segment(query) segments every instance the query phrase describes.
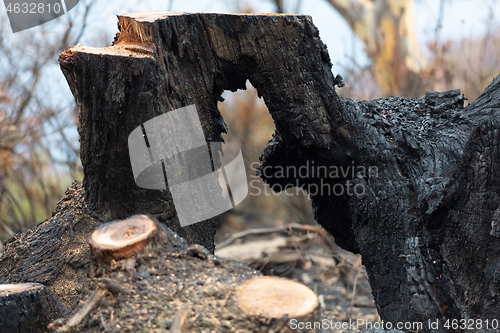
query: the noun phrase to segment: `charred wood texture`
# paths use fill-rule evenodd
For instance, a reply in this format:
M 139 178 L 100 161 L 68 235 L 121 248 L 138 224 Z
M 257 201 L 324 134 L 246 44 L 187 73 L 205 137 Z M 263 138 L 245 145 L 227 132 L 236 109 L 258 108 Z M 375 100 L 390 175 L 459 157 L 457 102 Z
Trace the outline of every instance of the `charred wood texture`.
M 24 233 L 16 234 L 5 241 L 5 252 L 0 255 L 0 284 L 14 284 L 30 282 L 40 283 L 49 288 L 63 303 L 68 308 L 72 306 L 86 287 L 86 279 L 90 270 L 92 257 L 90 248 L 87 242 L 89 236 L 103 221 L 103 217 L 88 210 L 84 197 L 85 193 L 80 182 L 75 182 L 66 192 L 65 197 L 60 200 L 53 212 L 51 218 L 44 221 Z
M 298 184 L 309 190 L 317 221 L 329 231 L 343 248 L 362 254 L 379 312 L 383 320 L 425 322 L 429 319 L 468 318 L 494 319 L 499 312 L 499 212 L 500 158 L 497 109 L 500 99 L 500 78 L 496 78 L 477 101 L 463 109 L 464 96 L 458 91 L 431 93 L 420 99 L 391 98 L 368 101 L 339 99 L 334 86 L 343 83 L 332 74 L 328 53 L 310 17 L 298 15 L 144 14 L 119 16 L 119 33 L 113 47 L 105 49 L 73 47 L 61 55 L 60 62 L 80 108 L 80 130 L 85 178 L 89 204 L 114 218 L 146 211 L 155 214 L 163 221 L 176 219 L 169 194 L 142 190 L 134 185 L 125 138 L 132 129 L 156 115 L 193 103 L 197 106 L 205 135 L 210 141 L 221 141 L 220 133 L 227 130 L 216 106 L 224 90 L 244 89 L 247 78 L 264 99 L 276 125 L 276 133 L 262 156 L 261 176 L 272 186 Z M 307 176 L 276 177 L 278 170 L 288 167 L 306 167 Z M 318 172 L 320 166 L 342 170 L 339 176 Z M 325 184 L 337 189 L 344 188 L 343 192 L 328 190 Z M 314 194 L 311 188 L 312 184 L 321 190 Z
M 47 288 L 43 285 L 35 283 L 29 283 L 25 284 L 0 284 L 0 332 L 5 333 L 22 333 L 27 332 L 40 333 L 47 332 L 49 324 L 56 319 L 64 317 L 68 311 L 54 294 Z
M 498 109 L 500 101 L 500 76 L 498 76 L 476 101 L 463 108 L 464 97 L 458 89 L 441 93 L 430 92 L 420 99 L 396 98 L 392 97 L 370 101 L 342 99 L 337 106 L 344 111 L 340 115 L 329 105 L 324 105 L 331 130 L 329 142 L 334 152 L 339 145 L 345 148 L 338 153 L 326 153 L 313 139 L 303 145 L 304 134 L 294 141 L 277 127 L 277 133 L 264 151 L 260 173 L 270 185 L 278 188 L 298 182 L 304 187 L 316 191 L 311 194 L 316 220 L 335 237 L 337 243 L 345 249 L 362 254 L 378 310 L 383 320 L 394 322 L 423 322 L 424 331 L 434 331 L 425 325 L 430 320 L 439 320 L 439 327 L 435 332 L 443 331 L 447 319 L 495 319 L 500 310 L 499 297 L 499 253 L 500 247 L 498 227 L 499 207 L 499 161 Z M 272 177 L 289 166 L 307 167 L 309 177 Z M 334 81 L 330 81 L 317 92 L 318 96 L 332 94 Z M 331 170 L 342 170 L 331 177 L 325 171 L 318 177 L 319 165 Z M 304 120 L 311 113 L 304 109 Z M 342 141 L 338 142 L 338 133 L 342 134 Z
M 342 85 L 341 79 L 333 76 L 327 50 L 310 18 L 302 15 L 246 15 L 145 13 L 119 17 L 119 32 L 113 47 L 100 49 L 75 46 L 60 55 L 60 64 L 80 108 L 79 127 L 86 196 L 89 209 L 103 215 L 108 220 L 144 213 L 152 214 L 191 242 L 198 242 L 212 250 L 217 218 L 180 229 L 169 191 L 142 190 L 135 185 L 127 146 L 127 135 L 142 123 L 162 113 L 191 104 L 196 105 L 207 141 L 221 141 L 226 128 L 217 107 L 223 91 L 244 89 L 247 78 L 264 99 L 276 125 L 276 133 L 264 151 L 260 175 L 274 188 L 297 184 L 309 190 L 316 218 L 344 249 L 361 254 L 368 273 L 379 314 L 384 321 L 417 322 L 440 319 L 442 332 L 445 319 L 497 319 L 499 311 L 500 247 L 500 164 L 499 131 L 500 77 L 496 78 L 476 101 L 464 108 L 464 96 L 458 91 L 431 93 L 420 99 L 390 98 L 368 101 L 340 99 L 335 91 L 335 85 Z M 283 177 L 283 168 L 307 168 L 307 174 L 291 173 Z M 22 251 L 15 239 L 7 242 L 6 251 Z

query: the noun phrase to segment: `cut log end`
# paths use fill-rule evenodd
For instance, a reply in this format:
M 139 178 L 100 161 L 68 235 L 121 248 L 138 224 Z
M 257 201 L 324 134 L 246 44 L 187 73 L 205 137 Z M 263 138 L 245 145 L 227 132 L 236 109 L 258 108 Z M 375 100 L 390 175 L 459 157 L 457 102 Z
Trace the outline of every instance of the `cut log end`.
M 121 23 L 122 18 L 130 18 L 138 22 L 154 22 L 158 20 L 164 19 L 170 16 L 181 16 L 202 14 L 206 14 L 208 13 L 192 12 L 160 12 L 135 12 L 119 15 L 117 15 Z M 231 15 L 236 16 L 297 16 L 301 17 L 306 15 L 301 14 L 287 13 L 232 13 L 225 13 L 222 15 L 227 16 Z M 214 13 L 213 15 L 219 15 Z
M 311 289 L 304 285 L 287 279 L 276 277 L 258 277 L 246 281 L 236 289 L 236 300 L 240 309 L 250 316 L 255 316 L 273 319 L 285 318 L 301 318 L 310 316 L 317 312 L 319 305 L 318 297 Z
M 122 42 L 119 44 L 114 45 L 111 47 L 91 47 L 78 45 L 72 46 L 66 50 L 62 52 L 59 56 L 59 61 L 63 63 L 67 63 L 70 61 L 75 59 L 75 55 L 78 53 L 94 54 L 108 56 L 128 57 L 141 58 L 153 58 L 153 47 L 150 45 L 138 45 L 131 43 Z
M 6 284 L 0 285 L 0 325 L 0 332 L 46 332 L 48 324 L 56 319 L 64 316 L 67 312 L 67 310 L 52 292 L 42 284 L 34 283 L 26 283 L 22 284 Z
M 135 215 L 125 220 L 112 222 L 103 225 L 94 231 L 90 236 L 88 241 L 95 258 L 107 262 L 123 259 L 131 256 L 145 247 L 149 242 L 150 237 L 155 233 L 157 229 L 154 221 L 144 215 Z
M 29 283 L 26 283 L 22 284 L 4 284 L 0 285 L 0 297 L 3 297 L 8 295 L 12 293 L 16 293 L 25 291 L 34 290 L 35 290 L 42 287 L 41 286 L 37 284 Z

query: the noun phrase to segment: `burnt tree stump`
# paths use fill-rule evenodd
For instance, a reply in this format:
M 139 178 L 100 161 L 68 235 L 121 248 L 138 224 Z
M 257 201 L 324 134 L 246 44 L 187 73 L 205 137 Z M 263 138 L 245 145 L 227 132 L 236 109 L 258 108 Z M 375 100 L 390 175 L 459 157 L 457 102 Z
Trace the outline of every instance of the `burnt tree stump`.
M 175 71 L 169 71 L 163 62 L 158 62 L 153 53 L 152 39 L 140 41 L 128 35 L 129 23 L 122 23 L 114 48 L 73 47 L 61 54 L 59 59 L 62 70 L 74 95 L 80 111 L 79 115 L 80 155 L 84 171 L 83 185 L 86 190 L 86 199 L 89 209 L 105 216 L 108 221 L 126 218 L 135 214 L 151 214 L 190 242 L 201 244 L 213 252 L 214 248 L 213 238 L 220 220 L 218 215 L 206 221 L 181 228 L 169 190 L 154 190 L 141 188 L 136 185 L 133 175 L 128 147 L 128 138 L 130 133 L 145 122 L 172 109 L 181 107 L 184 103 L 203 105 L 201 98 L 203 92 L 196 87 L 196 82 L 183 81 L 183 90 L 190 86 L 193 93 L 190 97 L 170 93 L 169 85 L 185 76 L 180 67 Z M 224 124 L 218 111 L 199 107 L 201 124 L 207 141 L 221 141 L 220 133 L 223 129 Z
M 464 97 L 458 90 L 441 93 L 429 93 L 421 99 L 391 98 L 368 101 L 340 99 L 333 87 L 344 83 L 332 74 L 329 56 L 310 17 L 299 15 L 250 15 L 143 13 L 119 16 L 119 32 L 112 48 L 99 49 L 75 46 L 61 54 L 60 62 L 80 108 L 80 132 L 82 143 L 82 160 L 86 171 L 84 185 L 89 188 L 88 202 L 114 218 L 145 210 L 164 220 L 176 220 L 168 193 L 140 190 L 133 182 L 125 138 L 137 124 L 169 110 L 192 104 L 197 106 L 205 135 L 211 141 L 221 141 L 220 133 L 227 131 L 216 106 L 223 91 L 244 89 L 247 78 L 264 99 L 276 125 L 276 133 L 264 152 L 259 173 L 269 185 L 279 190 L 290 184 L 309 189 L 316 218 L 343 248 L 362 255 L 379 312 L 383 320 L 407 322 L 454 319 L 498 319 L 500 279 L 499 204 L 500 158 L 497 109 L 500 101 L 500 77 L 496 78 L 475 102 L 463 108 Z M 290 167 L 308 169 L 306 177 L 295 174 L 277 177 L 276 173 Z
M 264 152 L 259 173 L 270 186 L 278 190 L 292 184 L 309 190 L 316 218 L 343 248 L 362 255 L 380 316 L 386 322 L 426 322 L 438 319 L 441 326 L 435 329 L 424 326 L 419 331 L 443 332 L 446 319 L 499 319 L 500 238 L 500 164 L 499 133 L 500 75 L 496 78 L 477 100 L 464 108 L 464 97 L 458 90 L 441 93 L 432 92 L 420 99 L 390 98 L 365 101 L 338 98 L 334 86 L 343 84 L 341 78 L 333 75 L 327 50 L 310 18 L 302 15 L 256 15 L 143 13 L 119 16 L 119 32 L 113 46 L 108 48 L 72 47 L 60 55 L 60 64 L 80 109 L 79 127 L 86 198 L 89 210 L 108 220 L 125 218 L 135 214 L 151 214 L 192 243 L 197 242 L 213 251 L 213 237 L 218 217 L 181 229 L 169 190 L 145 190 L 135 186 L 127 144 L 128 133 L 144 122 L 172 110 L 195 103 L 207 141 L 220 142 L 226 127 L 216 107 L 223 91 L 244 89 L 247 78 L 264 99 L 276 125 L 276 133 Z M 16 238 L 6 243 L 6 252 L 0 260 L 13 265 L 24 247 Z M 308 174 L 290 173 L 283 177 L 283 170 L 305 168 Z
M 94 256 L 97 261 L 110 262 L 130 257 L 136 252 L 148 245 L 149 239 L 156 231 L 156 225 L 151 219 L 144 215 L 137 215 L 122 221 L 118 222 L 104 224 L 95 230 L 89 237 L 88 241 Z

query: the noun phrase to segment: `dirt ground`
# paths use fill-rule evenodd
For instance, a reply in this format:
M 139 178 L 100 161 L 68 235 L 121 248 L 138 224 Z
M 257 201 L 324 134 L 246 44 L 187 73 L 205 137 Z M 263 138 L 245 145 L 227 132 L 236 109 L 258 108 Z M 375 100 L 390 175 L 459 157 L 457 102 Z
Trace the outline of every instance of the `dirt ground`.
M 359 256 L 343 250 L 335 244 L 333 238 L 318 225 L 306 225 L 271 219 L 245 220 L 245 216 L 229 213 L 224 216 L 221 226 L 216 235 L 216 256 L 229 257 L 242 262 L 266 275 L 271 275 L 289 278 L 306 285 L 317 293 L 323 308 L 322 320 L 326 320 L 328 323 L 324 332 L 361 332 L 367 329 L 380 327 L 380 321 L 371 292 L 366 272 Z M 338 330 L 331 329 L 333 322 L 334 328 L 350 326 L 353 322 L 360 323 L 355 327 L 361 330 L 344 329 Z
M 96 263 L 91 270 L 87 288 L 65 318 L 56 321 L 51 326 L 57 332 L 101 332 L 222 333 L 226 332 L 247 333 L 287 333 L 291 331 L 286 322 L 263 321 L 241 311 L 234 297 L 234 288 L 245 280 L 262 274 L 282 276 L 304 283 L 317 293 L 321 303 L 320 318 L 323 326 L 313 330 L 291 330 L 298 332 L 390 332 L 379 330 L 365 330 L 362 324 L 368 322 L 377 327 L 378 319 L 364 271 L 359 258 L 338 248 L 327 234 L 318 226 L 284 223 L 280 221 L 262 220 L 257 223 L 245 223 L 238 215 L 227 215 L 217 237 L 218 249 L 215 256 L 199 245 L 188 245 L 186 241 L 161 224 L 157 224 L 158 230 L 148 246 L 133 257 L 109 264 Z M 223 257 L 228 253 L 246 264 Z M 360 323 L 353 330 L 349 323 Z

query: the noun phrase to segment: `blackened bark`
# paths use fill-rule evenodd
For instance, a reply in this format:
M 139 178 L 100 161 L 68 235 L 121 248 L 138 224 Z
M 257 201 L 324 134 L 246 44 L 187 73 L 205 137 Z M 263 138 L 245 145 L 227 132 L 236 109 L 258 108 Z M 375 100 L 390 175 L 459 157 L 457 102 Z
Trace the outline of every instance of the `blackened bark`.
M 85 194 L 80 182 L 74 182 L 71 188 L 66 191 L 66 195 L 57 205 L 51 218 L 40 223 L 26 232 L 17 234 L 6 240 L 5 245 L 5 252 L 0 255 L 0 283 L 5 284 L 33 282 L 40 283 L 51 289 L 67 308 L 71 307 L 75 302 L 80 294 L 86 287 L 86 281 L 91 265 L 91 252 L 87 242 L 88 237 L 103 221 L 104 217 L 91 212 L 87 207 L 84 198 Z
M 430 93 L 421 99 L 390 98 L 371 101 L 340 99 L 333 88 L 341 82 L 333 76 L 327 51 L 309 17 L 298 15 L 247 15 L 146 13 L 118 17 L 120 30 L 114 47 L 105 49 L 73 47 L 61 55 L 61 65 L 79 105 L 82 154 L 89 205 L 114 219 L 135 213 L 151 213 L 175 228 L 175 213 L 169 193 L 138 189 L 133 180 L 126 143 L 127 134 L 141 123 L 170 110 L 195 103 L 208 141 L 221 141 L 225 126 L 216 106 L 223 90 L 243 89 L 248 78 L 264 99 L 275 122 L 277 132 L 262 156 L 261 176 L 273 187 L 298 183 L 310 191 L 316 218 L 345 249 L 362 254 L 380 315 L 385 321 L 416 322 L 439 319 L 441 332 L 446 319 L 498 319 L 500 278 L 499 176 L 500 158 L 497 111 L 500 103 L 500 77 L 496 78 L 480 97 L 466 108 L 462 107 L 464 97 L 457 91 Z M 306 167 L 307 175 L 275 176 L 282 167 Z M 212 230 L 214 223 L 206 221 L 184 235 L 196 240 L 201 230 Z M 313 194 L 311 185 L 320 190 Z
M 53 321 L 66 315 L 68 311 L 51 291 L 43 285 L 35 283 L 23 284 L 0 285 L 0 332 L 5 333 L 22 333 L 26 332 L 41 333 L 48 331 L 48 325 Z
M 498 301 L 499 257 L 498 207 L 500 203 L 498 195 L 499 152 L 498 115 L 500 79 L 499 75 L 475 102 L 463 109 L 464 96 L 457 90 L 440 93 L 432 92 L 420 99 L 390 98 L 367 101 L 342 99 L 344 111 L 357 119 L 357 126 L 347 128 L 346 135 L 350 138 L 353 158 L 351 165 L 330 159 L 326 161 L 309 148 L 297 146 L 277 135 L 264 151 L 261 174 L 272 174 L 280 166 L 316 164 L 309 168 L 309 176 L 321 165 L 345 171 L 347 177 L 332 177 L 300 179 L 305 188 L 316 190 L 315 184 L 324 191 L 311 195 L 316 218 L 335 238 L 337 243 L 346 249 L 361 254 L 368 273 L 377 307 L 382 319 L 393 322 L 422 322 L 424 331 L 434 331 L 427 326 L 428 320 L 439 320 L 439 327 L 436 332 L 447 330 L 444 326 L 447 319 L 496 319 L 500 308 Z M 266 180 L 273 186 L 295 183 L 296 179 L 275 179 L 269 176 Z
M 80 109 L 79 128 L 81 147 L 80 153 L 84 170 L 83 184 L 86 190 L 89 208 L 106 215 L 109 220 L 126 218 L 130 215 L 144 213 L 153 215 L 189 241 L 198 243 L 213 251 L 213 238 L 219 217 L 181 228 L 177 218 L 170 191 L 146 190 L 138 187 L 134 181 L 128 149 L 128 136 L 136 127 L 153 118 L 168 111 L 192 104 L 196 104 L 206 141 L 221 142 L 226 126 L 216 106 L 224 90 L 244 89 L 248 77 L 264 98 L 275 119 L 277 129 L 283 133 L 286 139 L 318 147 L 325 156 L 334 155 L 340 158 L 348 153 L 343 137 L 332 132 L 332 125 L 327 121 L 325 105 L 338 115 L 343 114 L 338 97 L 333 90 L 329 92 L 322 87 L 333 80 L 327 51 L 309 17 L 298 15 L 275 16 L 271 15 L 247 15 L 194 14 L 172 15 L 157 13 L 119 16 L 119 31 L 112 48 L 72 47 L 60 55 L 60 64 Z M 339 116 L 335 124 L 341 128 L 350 119 Z M 331 135 L 337 137 L 337 148 L 332 150 Z M 300 103 L 291 102 L 297 96 L 303 96 Z M 325 91 L 322 95 L 316 94 L 316 90 Z
M 181 228 L 176 213 L 170 191 L 144 189 L 137 186 L 133 176 L 128 148 L 128 137 L 133 130 L 148 120 L 168 111 L 188 104 L 205 105 L 200 92 L 195 89 L 197 82 L 183 81 L 181 87 L 172 81 L 187 75 L 175 70 L 165 74 L 166 69 L 150 54 L 134 45 L 134 47 L 144 53 L 130 51 L 122 46 L 112 49 L 81 48 L 79 52 L 67 51 L 60 56 L 61 68 L 65 75 L 80 109 L 78 130 L 80 135 L 80 155 L 84 171 L 83 185 L 86 190 L 86 201 L 91 210 L 104 215 L 107 221 L 126 218 L 135 214 L 151 214 L 190 242 L 200 244 L 214 252 L 214 235 L 219 222 L 219 217 L 215 217 L 203 222 Z M 200 118 L 207 141 L 220 141 L 223 122 L 218 111 L 199 107 Z M 172 89 L 188 90 L 190 86 L 193 93 L 190 97 L 169 92 Z

